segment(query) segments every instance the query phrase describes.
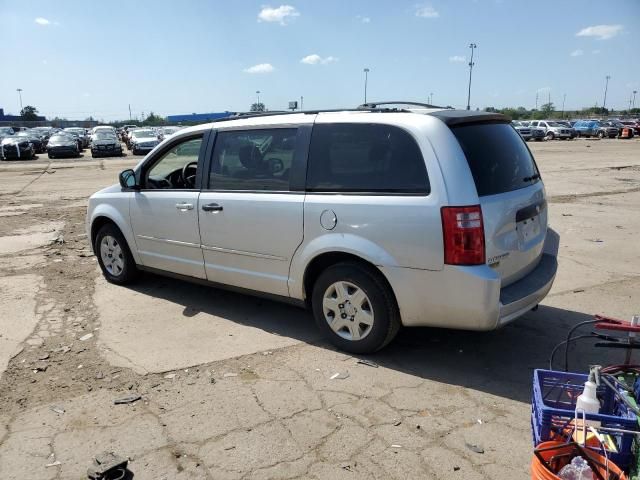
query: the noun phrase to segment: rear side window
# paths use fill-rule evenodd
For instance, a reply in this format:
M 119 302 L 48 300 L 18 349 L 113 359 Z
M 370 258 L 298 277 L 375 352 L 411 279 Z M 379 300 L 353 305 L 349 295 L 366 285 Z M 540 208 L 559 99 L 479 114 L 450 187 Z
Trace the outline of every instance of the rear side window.
M 409 133 L 395 126 L 376 124 L 346 124 L 318 124 L 313 127 L 308 163 L 307 182 L 307 190 L 314 192 L 390 193 L 418 194 L 425 195 L 430 192 L 430 188 L 424 160 L 419 147 Z
M 519 134 L 509 124 L 476 124 L 453 127 L 452 131 L 456 137 L 467 159 L 476 187 L 479 196 L 493 195 L 521 189 L 539 181 L 539 174 L 532 156 Z

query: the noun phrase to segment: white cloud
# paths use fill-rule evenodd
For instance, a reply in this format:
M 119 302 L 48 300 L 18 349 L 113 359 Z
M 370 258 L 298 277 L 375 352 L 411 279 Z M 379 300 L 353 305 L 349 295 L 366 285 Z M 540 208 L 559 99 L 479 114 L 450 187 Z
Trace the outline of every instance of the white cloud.
M 319 64 L 326 65 L 338 61 L 338 58 L 332 56 L 328 56 L 324 58 L 316 54 L 312 54 L 306 56 L 301 59 L 301 63 L 303 63 L 311 65 L 315 65 Z
M 466 62 L 466 57 L 464 56 L 456 55 L 454 56 L 450 56 L 449 58 L 449 62 L 456 63 Z
M 584 51 L 580 49 L 576 49 L 570 53 L 570 56 L 574 57 L 581 56 L 584 54 Z
M 281 24 L 279 25 L 285 25 L 294 18 L 300 16 L 300 14 L 294 6 L 286 5 L 281 5 L 275 9 L 269 6 L 263 6 L 258 15 L 258 22 L 276 22 Z
M 269 73 L 273 72 L 275 69 L 271 64 L 267 63 L 261 63 L 263 64 L 258 64 L 244 69 L 244 72 L 252 74 L 256 74 Z
M 592 51 L 592 54 L 596 55 L 600 53 L 601 51 L 600 49 L 596 49 Z
M 425 6 L 417 5 L 416 7 L 415 16 L 425 18 L 437 18 L 439 17 L 439 13 L 431 6 Z
M 36 24 L 44 26 L 49 25 L 51 22 L 47 19 L 42 17 L 38 17 L 34 20 Z
M 359 15 L 356 16 L 356 17 L 361 23 L 365 23 L 366 24 L 371 22 L 371 18 L 367 16 Z
M 577 33 L 576 36 L 596 37 L 601 40 L 604 40 L 612 38 L 623 31 L 623 25 L 597 25 L 584 28 Z

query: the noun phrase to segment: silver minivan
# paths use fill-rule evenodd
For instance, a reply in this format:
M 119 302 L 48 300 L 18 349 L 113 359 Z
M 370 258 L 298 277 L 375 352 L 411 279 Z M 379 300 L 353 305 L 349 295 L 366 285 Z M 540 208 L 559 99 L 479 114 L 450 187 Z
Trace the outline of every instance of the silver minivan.
M 474 330 L 493 330 L 534 309 L 550 290 L 557 270 L 557 234 L 547 227 L 545 189 L 531 152 L 505 116 L 491 113 L 375 105 L 353 110 L 271 114 L 233 118 L 181 130 L 155 148 L 134 169 L 122 171 L 119 183 L 93 194 L 88 202 L 87 231 L 103 273 L 110 282 L 126 285 L 141 271 L 155 272 L 289 301 L 311 309 L 320 328 L 338 348 L 357 353 L 375 352 L 391 341 L 401 326 L 428 326 Z

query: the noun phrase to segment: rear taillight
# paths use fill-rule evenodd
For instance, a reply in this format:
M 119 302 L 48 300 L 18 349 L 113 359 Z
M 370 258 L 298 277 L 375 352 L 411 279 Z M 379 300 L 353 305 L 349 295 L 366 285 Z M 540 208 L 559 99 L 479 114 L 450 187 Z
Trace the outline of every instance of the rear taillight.
M 452 265 L 480 265 L 485 263 L 485 247 L 482 214 L 480 205 L 453 207 L 442 207 L 441 212 L 443 229 L 444 249 L 444 263 Z

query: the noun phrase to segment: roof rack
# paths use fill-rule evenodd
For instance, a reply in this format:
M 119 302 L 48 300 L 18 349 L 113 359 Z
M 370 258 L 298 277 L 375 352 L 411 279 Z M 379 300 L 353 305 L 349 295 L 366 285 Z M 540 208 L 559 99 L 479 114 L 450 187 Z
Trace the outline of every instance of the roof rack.
M 383 102 L 370 102 L 362 104 L 358 107 L 362 109 L 365 108 L 375 109 L 379 106 L 384 105 L 406 105 L 424 107 L 422 108 L 442 109 L 446 107 L 437 106 L 429 104 L 417 102 L 409 101 L 385 101 Z
M 313 114 L 339 112 L 361 112 L 365 111 L 372 112 L 409 112 L 409 110 L 398 108 L 378 108 L 375 106 L 369 106 L 369 104 L 365 104 L 356 108 L 324 109 L 297 111 L 281 111 L 259 112 L 235 112 L 230 116 L 213 120 L 207 123 L 215 123 L 255 117 L 265 117 L 282 115 L 301 114 Z M 389 104 L 395 103 L 397 102 L 389 102 Z

